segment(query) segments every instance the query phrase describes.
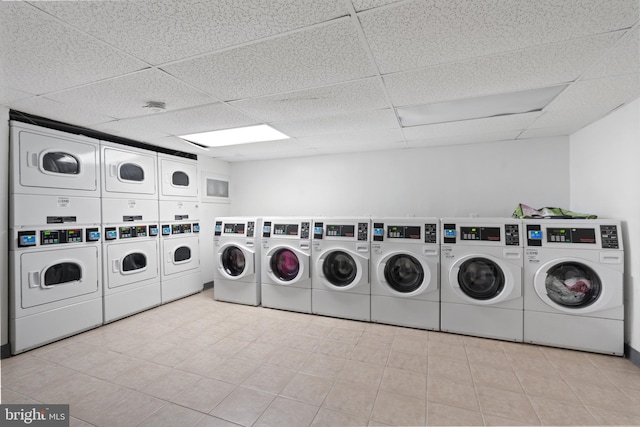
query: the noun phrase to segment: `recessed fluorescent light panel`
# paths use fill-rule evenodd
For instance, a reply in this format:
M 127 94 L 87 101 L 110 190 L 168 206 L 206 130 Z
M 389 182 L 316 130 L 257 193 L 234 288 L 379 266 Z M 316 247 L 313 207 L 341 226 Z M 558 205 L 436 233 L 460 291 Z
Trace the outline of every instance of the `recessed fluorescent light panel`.
M 217 147 L 242 144 L 287 139 L 291 138 L 267 125 L 256 125 L 246 127 L 220 130 L 180 136 L 178 137 L 194 143 L 209 147 Z
M 560 85 L 549 87 L 480 97 L 418 106 L 396 108 L 403 127 L 407 127 L 490 117 L 540 111 L 547 105 L 561 92 L 568 86 Z

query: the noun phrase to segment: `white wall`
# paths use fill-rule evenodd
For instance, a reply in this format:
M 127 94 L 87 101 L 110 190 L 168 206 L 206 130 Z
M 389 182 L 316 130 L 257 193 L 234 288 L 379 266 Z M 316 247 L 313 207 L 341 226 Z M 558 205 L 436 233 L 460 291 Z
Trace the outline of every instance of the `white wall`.
M 0 174 L 0 331 L 1 345 L 8 345 L 8 325 L 9 321 L 8 306 L 8 205 L 9 195 L 8 191 L 9 151 L 9 109 L 0 105 L 0 170 L 5 172 Z
M 230 165 L 229 163 L 202 156 L 198 156 L 198 165 L 200 176 L 200 193 L 202 202 L 200 208 L 200 223 L 201 227 L 200 236 L 200 246 L 201 268 L 204 284 L 213 281 L 214 265 L 213 241 L 214 229 L 214 217 L 229 216 L 230 205 L 227 203 L 213 203 L 206 200 L 206 190 L 205 177 L 211 175 L 230 179 Z M 230 199 L 233 195 L 233 188 L 230 188 Z
M 520 201 L 535 207 L 550 206 L 569 206 L 569 141 L 566 137 L 518 141 L 505 141 L 479 144 L 346 154 L 279 160 L 232 163 L 231 168 L 234 193 L 230 212 L 234 215 L 268 215 L 431 216 L 468 216 L 473 213 L 482 216 L 510 216 Z
M 640 195 L 638 188 L 640 181 L 640 170 L 638 163 L 640 156 L 640 98 L 570 136 L 571 165 L 570 184 L 570 202 L 572 210 L 597 213 L 601 217 L 620 218 L 623 222 L 622 228 L 625 247 L 625 308 L 626 324 L 625 339 L 635 350 L 640 351 L 640 291 L 638 287 L 640 283 Z

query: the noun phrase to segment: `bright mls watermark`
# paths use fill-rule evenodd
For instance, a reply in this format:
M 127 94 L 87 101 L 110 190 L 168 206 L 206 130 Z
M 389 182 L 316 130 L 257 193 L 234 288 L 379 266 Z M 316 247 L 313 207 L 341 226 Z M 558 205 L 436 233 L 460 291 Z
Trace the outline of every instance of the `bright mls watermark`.
M 2 404 L 0 407 L 0 427 L 26 426 L 49 427 L 69 427 L 69 404 L 36 405 L 16 404 Z

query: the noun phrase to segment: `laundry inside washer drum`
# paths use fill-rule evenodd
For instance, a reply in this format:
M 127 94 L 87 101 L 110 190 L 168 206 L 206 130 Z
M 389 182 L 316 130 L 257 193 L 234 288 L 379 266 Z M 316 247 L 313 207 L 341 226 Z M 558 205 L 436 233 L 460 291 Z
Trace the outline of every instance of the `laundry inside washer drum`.
M 601 292 L 601 286 L 600 281 L 596 273 L 590 267 L 576 263 L 562 263 L 551 268 L 547 273 L 545 284 L 547 294 L 551 300 L 563 306 L 574 307 L 584 307 L 589 305 L 596 301 Z
M 323 272 L 326 278 L 334 285 L 340 287 L 347 286 L 352 283 L 356 276 L 357 272 L 357 265 L 354 259 L 347 253 L 340 251 L 336 251 L 328 255 L 323 264 Z
M 230 247 L 225 249 L 222 255 L 222 263 L 225 270 L 229 275 L 233 276 L 237 276 L 241 274 L 245 270 L 246 260 L 242 250 L 236 247 Z
M 280 249 L 273 257 L 271 261 L 271 268 L 281 280 L 288 281 L 295 279 L 300 271 L 300 266 L 299 261 L 294 252 L 289 249 Z

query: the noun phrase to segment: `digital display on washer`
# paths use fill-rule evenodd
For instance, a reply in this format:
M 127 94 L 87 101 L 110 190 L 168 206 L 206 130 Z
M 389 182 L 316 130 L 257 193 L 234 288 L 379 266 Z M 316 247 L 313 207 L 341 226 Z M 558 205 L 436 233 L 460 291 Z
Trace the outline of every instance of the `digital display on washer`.
M 245 224 L 243 223 L 225 223 L 224 226 L 224 234 L 244 234 L 245 232 Z
M 463 241 L 500 241 L 501 239 L 500 227 L 460 227 L 460 239 Z
M 23 232 L 18 232 L 18 246 L 21 247 L 25 247 L 36 246 L 36 232 L 34 231 L 21 231 Z
M 547 242 L 552 243 L 576 243 L 595 244 L 596 242 L 595 229 L 591 228 L 547 228 Z
M 326 235 L 333 237 L 355 237 L 355 225 L 329 225 L 329 223 L 326 227 Z
M 455 228 L 451 229 L 445 229 L 444 232 L 444 236 L 448 238 L 455 238 L 456 236 L 456 232 Z
M 273 224 L 273 235 L 277 236 L 281 236 L 285 235 L 290 236 L 298 236 L 299 224 Z
M 393 225 L 387 227 L 387 237 L 391 238 L 414 239 L 421 239 L 420 226 L 391 226 Z

